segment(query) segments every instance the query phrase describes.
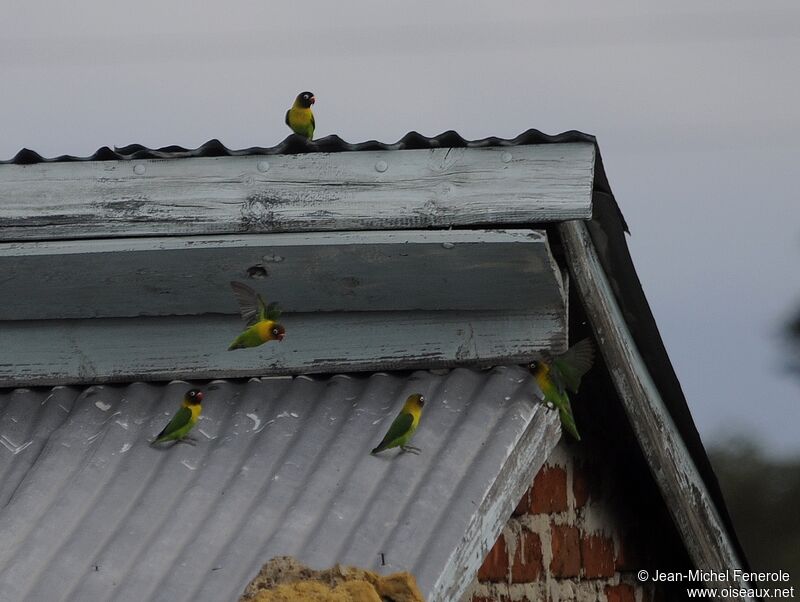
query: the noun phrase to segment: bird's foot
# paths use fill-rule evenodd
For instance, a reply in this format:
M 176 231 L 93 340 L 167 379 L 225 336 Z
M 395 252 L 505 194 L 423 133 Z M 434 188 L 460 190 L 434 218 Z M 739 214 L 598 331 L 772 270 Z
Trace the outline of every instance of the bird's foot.
M 403 452 L 411 453 L 417 455 L 421 452 L 421 449 L 414 446 L 406 445 L 400 446 L 400 447 Z

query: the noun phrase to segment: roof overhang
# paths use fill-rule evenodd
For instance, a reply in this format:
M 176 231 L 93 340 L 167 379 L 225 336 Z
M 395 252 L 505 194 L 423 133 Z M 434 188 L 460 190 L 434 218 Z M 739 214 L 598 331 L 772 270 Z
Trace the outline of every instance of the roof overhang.
M 538 145 L 438 148 L 409 150 L 231 156 L 0 164 L 0 229 L 3 241 L 30 241 L 120 237 L 196 236 L 225 234 L 438 228 L 540 223 L 591 218 L 595 146 L 587 141 Z
M 0 317 L 7 342 L 0 351 L 0 386 L 45 385 L 391 369 L 404 369 L 525 362 L 544 351 L 566 348 L 567 287 L 544 232 L 529 225 L 591 216 L 595 150 L 591 142 L 551 144 L 322 153 L 44 162 L 0 165 Z M 283 342 L 246 353 L 225 351 L 241 327 L 229 286 L 230 280 L 244 280 L 283 307 L 288 335 Z

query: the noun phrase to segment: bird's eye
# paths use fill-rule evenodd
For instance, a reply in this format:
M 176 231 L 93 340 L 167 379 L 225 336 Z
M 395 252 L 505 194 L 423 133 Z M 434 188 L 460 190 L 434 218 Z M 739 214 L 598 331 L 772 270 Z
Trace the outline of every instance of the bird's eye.
M 272 334 L 276 336 L 280 333 L 279 332 L 277 328 L 275 328 L 274 330 L 273 328 Z

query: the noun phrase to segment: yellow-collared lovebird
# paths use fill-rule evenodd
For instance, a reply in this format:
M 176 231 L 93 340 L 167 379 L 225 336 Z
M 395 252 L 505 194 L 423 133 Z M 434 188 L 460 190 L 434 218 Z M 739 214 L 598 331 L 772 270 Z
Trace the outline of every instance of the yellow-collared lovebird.
M 408 444 L 418 426 L 425 401 L 421 394 L 412 394 L 407 399 L 403 407 L 398 415 L 392 423 L 380 444 L 371 451 L 372 455 L 391 448 L 398 447 L 404 452 L 419 453 L 419 449 Z
M 199 390 L 195 389 L 191 389 L 185 394 L 180 408 L 152 443 L 155 444 L 170 441 L 181 441 L 192 442 L 187 438 L 188 434 L 198 421 L 202 408 L 203 393 Z
M 305 137 L 309 140 L 313 139 L 315 124 L 314 116 L 311 107 L 315 102 L 315 95 L 311 92 L 306 91 L 298 94 L 292 106 L 286 113 L 285 122 L 296 134 Z
M 580 440 L 570 403 L 568 391 L 577 394 L 581 379 L 592 366 L 594 358 L 594 348 L 589 338 L 580 341 L 571 347 L 565 352 L 549 360 L 540 360 L 531 364 L 531 370 L 544 396 L 544 401 L 552 403 L 558 410 L 563 426 L 576 440 Z
M 241 315 L 247 326 L 246 330 L 239 335 L 230 345 L 228 350 L 255 347 L 272 340 L 282 341 L 285 335 L 285 328 L 276 321 L 281 313 L 276 303 L 266 305 L 263 298 L 250 287 L 242 283 L 234 281 L 230 283 L 240 308 Z

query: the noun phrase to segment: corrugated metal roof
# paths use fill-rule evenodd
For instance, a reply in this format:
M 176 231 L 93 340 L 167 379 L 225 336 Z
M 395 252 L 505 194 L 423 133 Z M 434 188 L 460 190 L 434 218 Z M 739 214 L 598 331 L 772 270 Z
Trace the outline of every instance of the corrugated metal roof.
M 64 155 L 46 159 L 31 149 L 22 149 L 12 159 L 0 162 L 23 165 L 47 162 L 98 161 L 123 160 L 162 159 L 193 157 L 249 156 L 258 155 L 294 154 L 312 152 L 324 152 L 329 153 L 355 151 L 398 150 L 469 147 L 474 148 L 572 142 L 584 142 L 597 143 L 594 136 L 573 130 L 554 135 L 545 134 L 535 129 L 529 129 L 512 139 L 493 137 L 475 140 L 467 140 L 451 130 L 430 138 L 412 131 L 394 143 L 384 143 L 372 140 L 359 143 L 348 143 L 335 134 L 312 141 L 296 135 L 290 135 L 279 144 L 271 147 L 252 147 L 244 149 L 230 149 L 217 139 L 210 140 L 196 149 L 188 149 L 174 145 L 153 150 L 137 143 L 112 149 L 106 146 L 99 148 L 92 156 L 82 157 Z
M 738 542 L 715 475 L 662 341 L 633 265 L 625 237 L 628 227 L 609 186 L 598 147 L 596 155 L 593 191 L 593 219 L 587 223 L 591 237 L 637 347 L 675 423 L 727 529 L 728 535 L 746 566 L 745 556 Z M 469 142 L 452 130 L 429 139 L 413 131 L 392 145 L 371 141 L 355 144 L 347 143 L 336 135 L 309 142 L 297 136 L 290 136 L 276 147 L 230 150 L 217 140 L 212 140 L 196 149 L 185 149 L 176 145 L 153 150 L 137 144 L 115 149 L 104 147 L 89 157 L 64 156 L 47 159 L 25 148 L 12 159 L 1 163 L 27 164 L 54 161 L 95 161 L 158 158 L 201 157 L 267 154 L 288 154 L 310 152 L 337 152 L 367 150 L 391 150 L 451 147 L 474 147 L 567 142 L 597 142 L 593 136 L 572 130 L 551 137 L 533 128 L 512 139 L 489 138 Z
M 429 600 L 445 600 L 467 585 L 530 478 L 561 435 L 556 413 L 533 401 L 540 392 L 527 371 L 518 367 L 500 367 L 481 372 L 461 368 L 441 375 L 419 370 L 409 375 L 376 373 L 367 377 L 271 378 L 205 383 L 204 416 L 197 429 L 198 444 L 156 450 L 147 444 L 168 419 L 188 385 L 181 383 L 6 390 L 0 396 L 0 600 L 59 601 L 233 600 L 269 558 L 289 554 L 314 567 L 327 567 L 339 562 L 387 572 L 411 570 Z M 421 455 L 369 455 L 408 393 L 423 392 L 428 402 L 414 443 L 422 449 Z

